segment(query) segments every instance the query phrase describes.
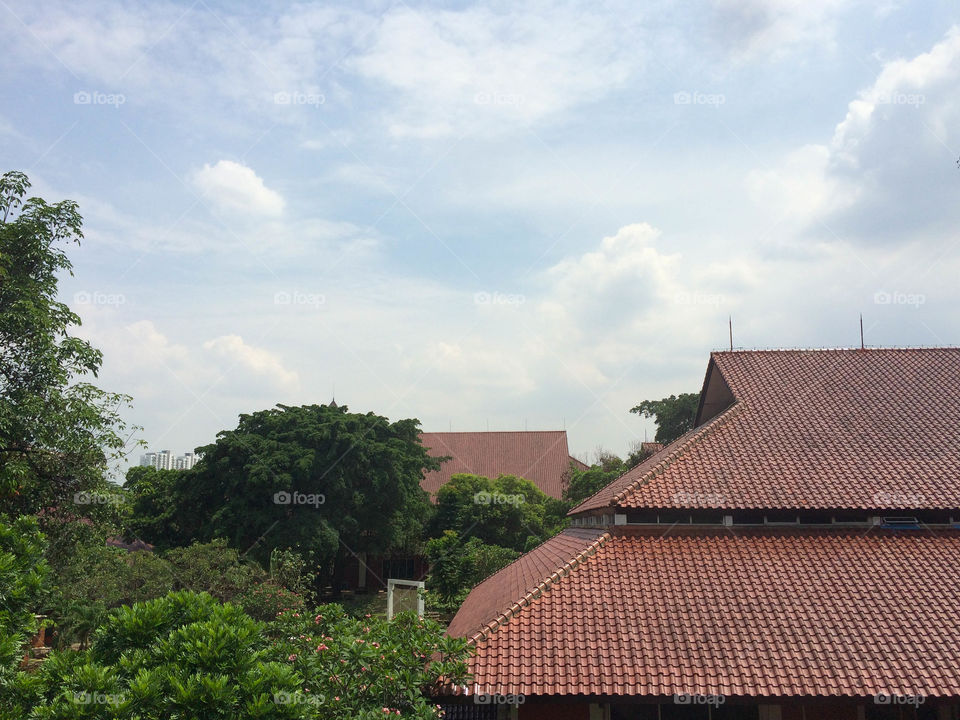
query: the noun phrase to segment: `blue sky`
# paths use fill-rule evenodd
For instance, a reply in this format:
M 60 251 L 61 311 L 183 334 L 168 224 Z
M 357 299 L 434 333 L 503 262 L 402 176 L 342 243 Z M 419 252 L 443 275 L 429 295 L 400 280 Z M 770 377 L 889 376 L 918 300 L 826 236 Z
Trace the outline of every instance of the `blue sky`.
M 869 346 L 958 344 L 958 226 L 960 222 L 960 12 L 953 3 L 720 0 L 684 3 L 389 3 L 45 2 L 1 0 L 0 143 L 4 169 L 25 169 L 41 197 L 79 201 L 87 232 L 61 293 L 85 321 L 80 332 L 106 353 L 100 385 L 135 396 L 130 417 L 151 449 L 190 450 L 236 424 L 237 414 L 287 403 L 339 402 L 392 417 L 420 417 L 426 430 L 567 429 L 574 453 L 586 458 L 600 445 L 621 454 L 653 427 L 627 412 L 642 399 L 699 389 L 710 351 L 727 344 L 727 317 L 733 315 L 735 344 L 744 347 L 832 347 L 858 344 L 858 314 L 862 312 Z

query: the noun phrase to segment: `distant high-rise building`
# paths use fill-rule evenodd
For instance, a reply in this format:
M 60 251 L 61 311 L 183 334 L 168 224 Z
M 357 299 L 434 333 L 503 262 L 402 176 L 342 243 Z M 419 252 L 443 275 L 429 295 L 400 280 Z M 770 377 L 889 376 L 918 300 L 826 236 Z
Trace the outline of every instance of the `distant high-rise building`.
M 141 455 L 140 462 L 140 466 L 148 466 L 163 470 L 178 470 L 191 469 L 201 457 L 200 455 L 192 452 L 187 452 L 179 456 L 173 456 L 170 450 L 164 450 L 157 452 L 151 452 Z

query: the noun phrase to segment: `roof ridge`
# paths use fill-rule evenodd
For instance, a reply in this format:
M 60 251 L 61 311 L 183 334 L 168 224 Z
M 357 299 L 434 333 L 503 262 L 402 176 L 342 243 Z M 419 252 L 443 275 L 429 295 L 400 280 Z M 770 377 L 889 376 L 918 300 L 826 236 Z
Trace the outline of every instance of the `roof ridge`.
M 614 494 L 607 506 L 615 505 L 626 493 L 634 490 L 642 481 L 651 479 L 657 473 L 661 471 L 680 454 L 685 451 L 696 441 L 708 435 L 708 431 L 712 430 L 728 417 L 732 417 L 732 411 L 745 403 L 741 400 L 736 400 L 729 407 L 702 425 L 689 431 L 660 451 L 651 456 L 648 460 L 657 459 L 658 461 L 654 463 L 635 480 L 630 482 L 624 489 Z M 610 485 L 642 465 L 642 463 L 627 471 L 610 483 L 584 499 L 568 512 L 568 515 L 576 514 L 577 510 L 588 503 L 606 490 Z M 675 449 L 669 449 L 675 445 Z
M 609 531 L 601 534 L 589 545 L 578 553 L 571 559 L 527 592 L 518 600 L 514 602 L 505 610 L 486 623 L 475 633 L 471 636 L 468 642 L 473 645 L 489 637 L 497 630 L 508 623 L 521 609 L 530 605 L 534 600 L 539 598 L 555 584 L 579 567 L 612 537 Z
M 611 506 L 616 505 L 630 493 L 634 491 L 643 483 L 650 481 L 665 470 L 667 466 L 690 448 L 707 437 L 719 427 L 746 407 L 744 401 L 738 399 L 722 412 L 690 433 L 690 437 L 671 451 L 658 463 L 653 466 L 646 472 L 613 496 L 610 503 Z

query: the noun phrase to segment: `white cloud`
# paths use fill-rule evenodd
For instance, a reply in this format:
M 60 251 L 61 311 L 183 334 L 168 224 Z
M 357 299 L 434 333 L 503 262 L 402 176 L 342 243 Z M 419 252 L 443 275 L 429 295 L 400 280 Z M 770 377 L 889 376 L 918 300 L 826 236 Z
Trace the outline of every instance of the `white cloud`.
M 875 81 L 849 103 L 845 117 L 838 123 L 829 142 L 804 147 L 788 154 L 777 169 L 751 172 L 746 181 L 751 196 L 764 211 L 771 211 L 790 221 L 789 229 L 797 232 L 800 241 L 813 237 L 826 242 L 851 242 L 855 244 L 903 244 L 919 241 L 939 243 L 952 239 L 960 219 L 960 205 L 956 201 L 956 151 L 953 135 L 960 122 L 960 98 L 955 91 L 960 83 L 960 30 L 954 28 L 929 51 L 912 58 L 886 62 Z
M 383 83 L 397 91 L 387 119 L 392 134 L 400 136 L 437 137 L 465 132 L 491 134 L 540 121 L 560 112 L 600 98 L 622 86 L 641 65 L 644 53 L 632 20 L 607 8 L 561 6 L 538 3 L 512 7 L 508 12 L 477 6 L 455 11 L 401 8 L 388 13 L 383 19 L 370 46 L 350 61 L 349 66 L 370 80 Z
M 734 57 L 745 60 L 771 56 L 778 57 L 791 52 L 799 46 L 833 45 L 837 19 L 841 13 L 856 4 L 856 0 L 711 0 L 715 32 Z
M 193 175 L 193 183 L 203 196 L 224 212 L 238 212 L 257 215 L 276 216 L 282 214 L 285 202 L 281 195 L 267 187 L 262 179 L 250 168 L 242 164 L 228 160 L 221 160 L 212 166 L 207 164 Z
M 204 343 L 203 348 L 222 360 L 227 360 L 248 371 L 270 386 L 286 390 L 295 390 L 299 385 L 299 378 L 297 372 L 286 369 L 277 355 L 265 349 L 246 344 L 241 336 L 233 334 L 215 338 Z M 224 369 L 224 373 L 230 373 L 232 366 L 228 365 Z

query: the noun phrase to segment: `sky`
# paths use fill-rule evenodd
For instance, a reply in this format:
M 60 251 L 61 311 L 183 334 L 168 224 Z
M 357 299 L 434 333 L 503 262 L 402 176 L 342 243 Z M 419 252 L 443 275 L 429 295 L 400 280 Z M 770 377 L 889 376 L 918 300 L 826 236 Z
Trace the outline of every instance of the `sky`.
M 69 251 L 75 274 L 61 281 L 61 297 L 84 320 L 77 332 L 105 353 L 98 385 L 134 397 L 126 416 L 149 449 L 182 452 L 210 443 L 243 414 L 283 404 L 336 402 L 396 419 L 418 417 L 426 431 L 567 429 L 571 452 L 588 461 L 600 447 L 621 454 L 656 430 L 629 410 L 641 401 L 700 389 L 711 351 L 727 348 L 730 317 L 736 348 L 859 347 L 859 314 L 868 347 L 960 344 L 960 167 L 960 8 L 948 1 L 704 0 L 692 2 L 258 3 L 0 0 L 0 170 L 25 170 L 41 198 L 79 202 L 85 238 Z

